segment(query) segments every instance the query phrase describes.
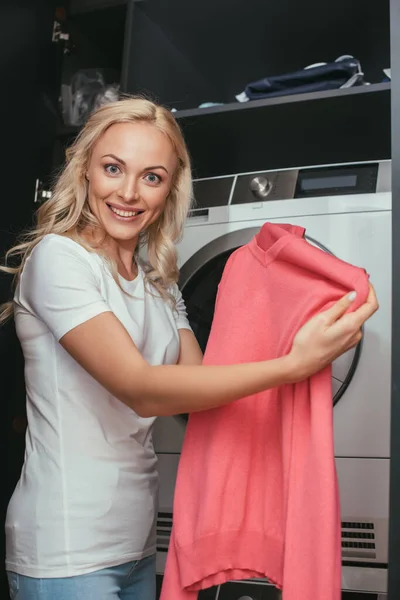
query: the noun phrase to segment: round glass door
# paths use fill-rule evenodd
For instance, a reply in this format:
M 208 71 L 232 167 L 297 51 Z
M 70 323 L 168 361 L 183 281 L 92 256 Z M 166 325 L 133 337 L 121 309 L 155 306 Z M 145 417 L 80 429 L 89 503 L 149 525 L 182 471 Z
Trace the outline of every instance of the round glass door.
M 203 352 L 205 351 L 209 335 L 211 329 L 218 286 L 227 261 L 232 252 L 238 248 L 230 248 L 209 259 L 200 266 L 191 276 L 187 277 L 186 281 L 182 286 L 182 294 L 185 301 L 190 324 Z M 340 400 L 347 388 L 355 372 L 358 363 L 361 347 L 360 343 L 356 348 L 349 351 L 336 360 L 332 366 L 332 389 L 334 406 Z M 326 248 L 308 237 L 308 241 L 329 252 Z

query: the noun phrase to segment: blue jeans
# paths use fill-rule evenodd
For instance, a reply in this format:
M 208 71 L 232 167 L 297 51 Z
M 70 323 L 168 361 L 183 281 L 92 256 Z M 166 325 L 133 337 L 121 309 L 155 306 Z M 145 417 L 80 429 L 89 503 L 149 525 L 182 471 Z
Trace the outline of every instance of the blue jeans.
M 63 578 L 34 578 L 11 572 L 7 573 L 9 584 L 11 600 L 156 600 L 156 577 L 155 570 L 156 558 L 154 554 L 153 556 L 139 560 L 81 575 Z

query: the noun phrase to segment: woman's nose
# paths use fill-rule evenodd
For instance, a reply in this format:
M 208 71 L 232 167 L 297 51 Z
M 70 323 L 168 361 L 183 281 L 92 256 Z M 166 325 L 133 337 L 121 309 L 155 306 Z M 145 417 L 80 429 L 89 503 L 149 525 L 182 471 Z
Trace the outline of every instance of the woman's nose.
M 135 177 L 130 177 L 124 179 L 123 183 L 119 190 L 119 196 L 127 203 L 132 202 L 136 199 L 138 194 L 137 185 L 137 181 Z

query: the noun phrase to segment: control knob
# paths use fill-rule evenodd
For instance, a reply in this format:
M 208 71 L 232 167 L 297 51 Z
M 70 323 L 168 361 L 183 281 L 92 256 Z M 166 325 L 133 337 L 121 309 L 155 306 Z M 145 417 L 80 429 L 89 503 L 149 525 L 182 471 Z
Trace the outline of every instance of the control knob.
M 257 176 L 251 180 L 250 184 L 250 188 L 253 194 L 257 199 L 262 200 L 268 196 L 271 191 L 273 186 L 269 179 L 264 176 Z

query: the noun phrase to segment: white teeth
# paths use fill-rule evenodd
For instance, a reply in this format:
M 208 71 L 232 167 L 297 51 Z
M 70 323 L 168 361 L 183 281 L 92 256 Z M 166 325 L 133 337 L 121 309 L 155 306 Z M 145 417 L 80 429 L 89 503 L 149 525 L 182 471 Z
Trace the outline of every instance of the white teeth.
M 124 217 L 131 217 L 135 216 L 140 213 L 137 211 L 123 211 L 110 206 L 110 208 L 113 212 L 119 216 Z

